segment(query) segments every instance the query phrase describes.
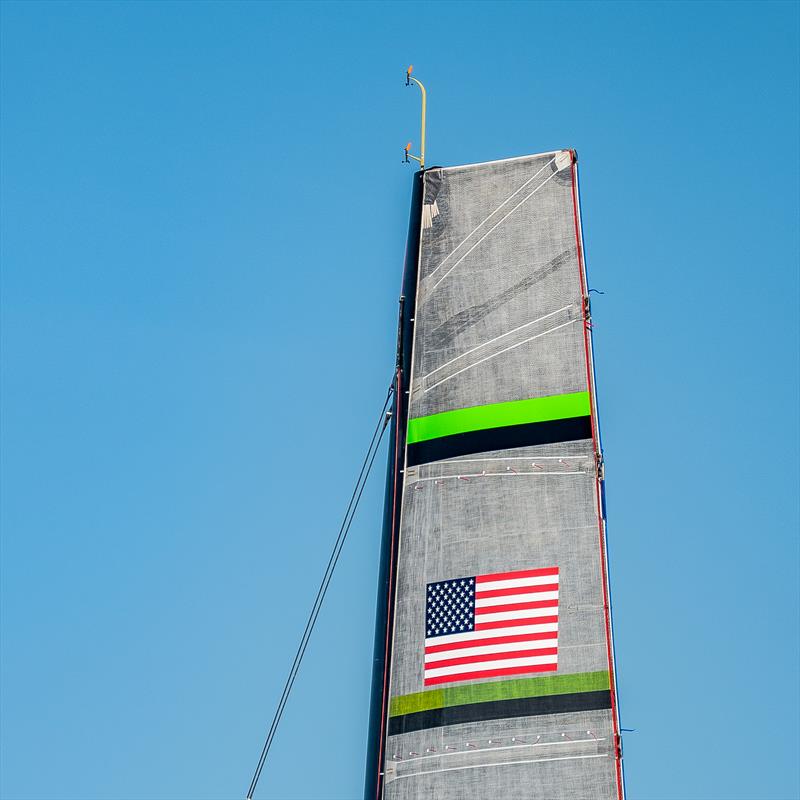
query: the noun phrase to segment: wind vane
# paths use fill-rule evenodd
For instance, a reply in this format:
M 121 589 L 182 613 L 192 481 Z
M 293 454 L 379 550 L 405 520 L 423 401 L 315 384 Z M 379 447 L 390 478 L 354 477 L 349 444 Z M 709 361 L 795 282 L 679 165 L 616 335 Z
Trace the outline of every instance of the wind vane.
M 426 92 L 425 88 L 421 82 L 412 76 L 413 69 L 413 65 L 409 65 L 406 74 L 406 86 L 410 86 L 412 82 L 419 86 L 421 93 L 421 126 L 420 149 L 420 156 L 415 156 L 410 153 L 412 142 L 408 142 L 404 150 L 404 162 L 409 164 L 409 158 L 419 162 L 421 170 L 425 167 L 425 143 L 426 121 Z

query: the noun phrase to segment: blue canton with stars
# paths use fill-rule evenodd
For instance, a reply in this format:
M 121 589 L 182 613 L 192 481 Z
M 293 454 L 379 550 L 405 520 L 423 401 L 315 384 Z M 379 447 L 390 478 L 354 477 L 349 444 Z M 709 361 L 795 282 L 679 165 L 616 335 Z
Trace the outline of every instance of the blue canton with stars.
M 426 638 L 458 633 L 467 633 L 473 631 L 475 622 L 475 577 L 466 577 L 427 584 L 426 621 Z

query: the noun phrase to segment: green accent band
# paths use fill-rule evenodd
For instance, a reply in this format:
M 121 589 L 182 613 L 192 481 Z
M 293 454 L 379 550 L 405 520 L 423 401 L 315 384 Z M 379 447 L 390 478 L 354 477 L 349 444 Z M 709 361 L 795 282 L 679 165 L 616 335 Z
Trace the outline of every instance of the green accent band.
M 608 670 L 592 672 L 509 680 L 443 688 L 420 692 L 391 698 L 389 716 L 393 717 L 428 710 L 490 701 L 607 690 L 610 686 Z
M 409 444 L 456 434 L 502 427 L 586 416 L 590 415 L 590 403 L 588 391 L 504 402 L 453 410 L 409 420 L 407 440 Z

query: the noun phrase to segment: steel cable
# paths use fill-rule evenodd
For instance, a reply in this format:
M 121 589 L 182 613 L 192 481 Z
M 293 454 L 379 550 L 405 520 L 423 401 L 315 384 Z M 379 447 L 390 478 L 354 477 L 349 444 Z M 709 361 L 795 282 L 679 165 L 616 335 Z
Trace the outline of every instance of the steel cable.
M 389 419 L 387 411 L 394 387 L 390 385 L 387 395 L 350 499 L 314 602 L 279 701 L 246 796 L 246 800 L 252 800 L 255 791 L 290 693 L 297 675 L 331 580 L 376 456 Z

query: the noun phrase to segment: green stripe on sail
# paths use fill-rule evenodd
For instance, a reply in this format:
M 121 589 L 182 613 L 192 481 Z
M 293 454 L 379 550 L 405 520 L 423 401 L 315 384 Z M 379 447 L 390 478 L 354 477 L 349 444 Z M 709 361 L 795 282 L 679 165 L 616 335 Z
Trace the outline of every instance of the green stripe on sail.
M 437 689 L 393 697 L 390 702 L 390 716 L 393 717 L 422 711 L 491 701 L 608 690 L 610 686 L 608 670 L 592 672 L 509 680 Z
M 577 392 L 566 394 L 504 402 L 453 410 L 409 420 L 407 440 L 409 444 L 457 434 L 515 425 L 549 421 L 590 415 L 590 402 L 588 392 Z

